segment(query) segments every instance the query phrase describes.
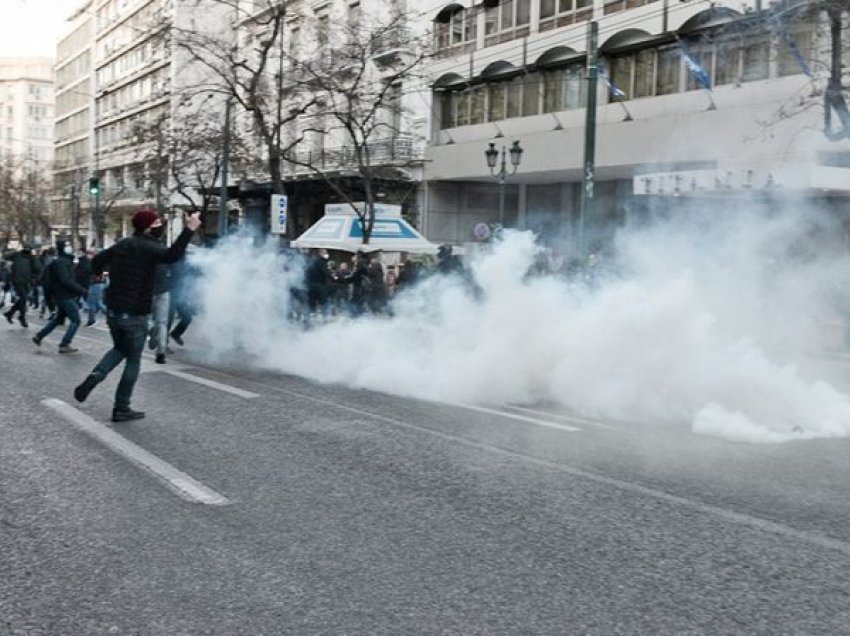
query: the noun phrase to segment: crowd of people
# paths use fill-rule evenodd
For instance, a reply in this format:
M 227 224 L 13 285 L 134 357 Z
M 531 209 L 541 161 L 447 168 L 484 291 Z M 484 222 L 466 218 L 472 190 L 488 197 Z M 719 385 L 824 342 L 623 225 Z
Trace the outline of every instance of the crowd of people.
M 436 262 L 409 258 L 404 254 L 398 263 L 384 264 L 377 255 L 361 251 L 348 258 L 337 260 L 331 259 L 326 249 L 310 249 L 306 255 L 303 284 L 290 289 L 290 317 L 296 320 L 307 322 L 313 317 L 361 316 L 367 314 L 391 314 L 390 300 L 401 290 L 411 287 L 433 271 L 447 272 L 463 270 L 459 258 L 451 253 L 451 246 L 440 246 Z
M 90 392 L 116 367 L 124 361 L 124 371 L 116 389 L 112 420 L 120 423 L 144 417 L 144 412 L 132 410 L 130 403 L 140 367 L 145 341 L 156 351 L 156 362 L 164 364 L 169 338 L 182 345 L 182 337 L 192 318 L 191 304 L 182 287 L 190 267 L 182 260 L 192 235 L 200 225 L 199 214 L 184 217 L 184 229 L 171 246 L 167 247 L 162 240 L 164 227 L 157 211 L 142 209 L 135 213 L 132 220 L 134 234 L 99 252 L 81 249 L 76 254 L 67 240 L 59 239 L 54 247 L 38 250 L 31 245 L 24 245 L 21 250 L 5 255 L 0 268 L 0 305 L 5 306 L 8 295 L 12 306 L 3 315 L 11 325 L 16 319 L 24 329 L 30 327 L 26 317 L 28 307 L 37 308 L 42 317 L 50 311 L 48 321 L 31 339 L 37 347 L 58 327 L 68 323 L 59 345 L 59 352 L 65 354 L 79 351 L 71 344 L 81 322 L 80 310 L 88 311 L 87 326 L 94 326 L 100 311 L 105 315 L 113 345 L 82 383 L 73 390 L 78 402 L 85 402 Z

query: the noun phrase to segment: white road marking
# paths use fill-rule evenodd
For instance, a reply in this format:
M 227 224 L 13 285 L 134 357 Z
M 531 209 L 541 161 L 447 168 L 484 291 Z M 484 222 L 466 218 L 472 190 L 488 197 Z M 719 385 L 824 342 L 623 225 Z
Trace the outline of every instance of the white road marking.
M 141 373 L 160 372 L 168 373 L 174 376 L 247 399 L 251 399 L 260 397 L 258 394 L 219 382 L 194 375 L 185 372 L 185 370 L 198 369 L 192 365 L 181 363 L 177 369 L 163 365 L 157 365 L 154 361 L 155 355 L 145 352 L 142 357 Z M 102 345 L 106 344 L 101 340 L 85 336 L 76 336 L 77 339 L 88 340 Z
M 150 371 L 161 371 L 189 381 L 195 382 L 212 388 L 248 399 L 260 397 L 258 394 L 212 380 L 187 373 L 177 369 L 160 366 Z M 192 368 L 187 366 L 183 368 Z
M 44 405 L 57 412 L 77 428 L 103 444 L 126 459 L 145 470 L 164 483 L 180 497 L 191 502 L 209 505 L 226 505 L 231 502 L 225 497 L 183 472 L 70 405 L 60 400 L 50 398 L 42 401 Z
M 580 428 L 522 415 L 500 410 L 483 407 L 467 404 L 451 404 L 454 406 L 483 413 L 489 414 L 534 424 L 540 426 L 568 432 L 576 432 L 581 430 Z
M 553 417 L 562 420 L 579 424 L 609 429 L 619 429 L 620 427 L 613 426 L 608 424 L 604 424 L 598 421 L 571 415 L 560 413 L 556 413 L 514 405 L 505 405 L 509 409 L 546 417 Z

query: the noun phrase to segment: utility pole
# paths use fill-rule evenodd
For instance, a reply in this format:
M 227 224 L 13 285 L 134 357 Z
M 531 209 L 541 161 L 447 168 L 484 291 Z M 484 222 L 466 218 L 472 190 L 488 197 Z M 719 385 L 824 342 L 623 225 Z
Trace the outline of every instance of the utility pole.
M 583 185 L 579 216 L 578 239 L 578 257 L 583 263 L 585 246 L 585 223 L 592 217 L 594 209 L 594 182 L 595 160 L 596 122 L 598 64 L 598 24 L 594 21 L 590 21 L 588 32 L 587 61 L 587 92 L 584 148 Z
M 830 23 L 831 43 L 831 54 L 830 77 L 825 93 L 824 134 L 831 141 L 850 140 L 850 111 L 842 93 L 841 77 L 842 65 L 841 35 L 842 31 L 842 3 L 835 0 L 828 6 L 827 11 Z M 840 128 L 833 128 L 833 111 L 840 121 Z
M 225 103 L 225 111 L 223 133 L 223 139 L 221 174 L 221 183 L 219 201 L 219 241 L 227 235 L 228 225 L 227 196 L 228 170 L 230 147 L 230 115 L 231 101 L 228 96 Z
M 72 183 L 70 187 L 69 206 L 70 204 L 70 221 L 71 241 L 74 248 L 78 248 L 79 228 L 79 216 L 76 198 L 76 184 Z

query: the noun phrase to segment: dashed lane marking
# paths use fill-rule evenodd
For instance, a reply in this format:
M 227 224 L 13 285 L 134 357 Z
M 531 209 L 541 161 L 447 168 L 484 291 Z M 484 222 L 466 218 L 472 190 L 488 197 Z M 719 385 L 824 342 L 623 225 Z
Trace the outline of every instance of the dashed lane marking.
M 132 463 L 140 467 L 162 482 L 180 497 L 190 502 L 218 506 L 230 504 L 230 500 L 183 472 L 70 405 L 58 399 L 49 398 L 42 401 L 44 405 L 58 413 L 78 429 L 100 442 Z
M 248 399 L 260 397 L 258 394 L 235 387 L 212 380 L 187 373 L 178 369 L 163 367 L 152 369 L 152 371 L 161 371 L 189 381 L 195 382 L 199 384 Z M 193 367 L 183 367 L 187 369 Z
M 569 432 L 577 432 L 582 430 L 580 428 L 550 421 L 510 412 L 468 404 L 450 404 L 454 406 L 483 413 L 534 424 L 538 426 Z
M 507 405 L 504 407 L 513 411 L 517 411 L 547 417 L 551 417 L 565 421 L 590 426 L 608 429 L 621 430 L 621 427 L 614 426 L 600 422 L 596 420 L 589 419 L 562 413 L 557 413 L 515 405 Z

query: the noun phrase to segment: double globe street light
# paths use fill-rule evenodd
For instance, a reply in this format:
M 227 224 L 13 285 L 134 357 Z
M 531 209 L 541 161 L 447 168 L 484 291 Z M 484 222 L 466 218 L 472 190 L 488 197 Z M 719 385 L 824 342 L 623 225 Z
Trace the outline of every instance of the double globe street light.
M 486 161 L 492 175 L 498 179 L 499 187 L 499 220 L 500 226 L 504 227 L 505 189 L 507 177 L 516 173 L 521 162 L 523 151 L 520 145 L 519 141 L 514 141 L 509 148 L 502 144 L 501 150 L 497 149 L 495 142 L 490 142 L 489 147 L 485 152 Z M 510 159 L 512 171 L 508 173 L 507 162 L 507 155 L 510 154 Z M 501 161 L 497 172 L 496 167 L 501 154 Z

